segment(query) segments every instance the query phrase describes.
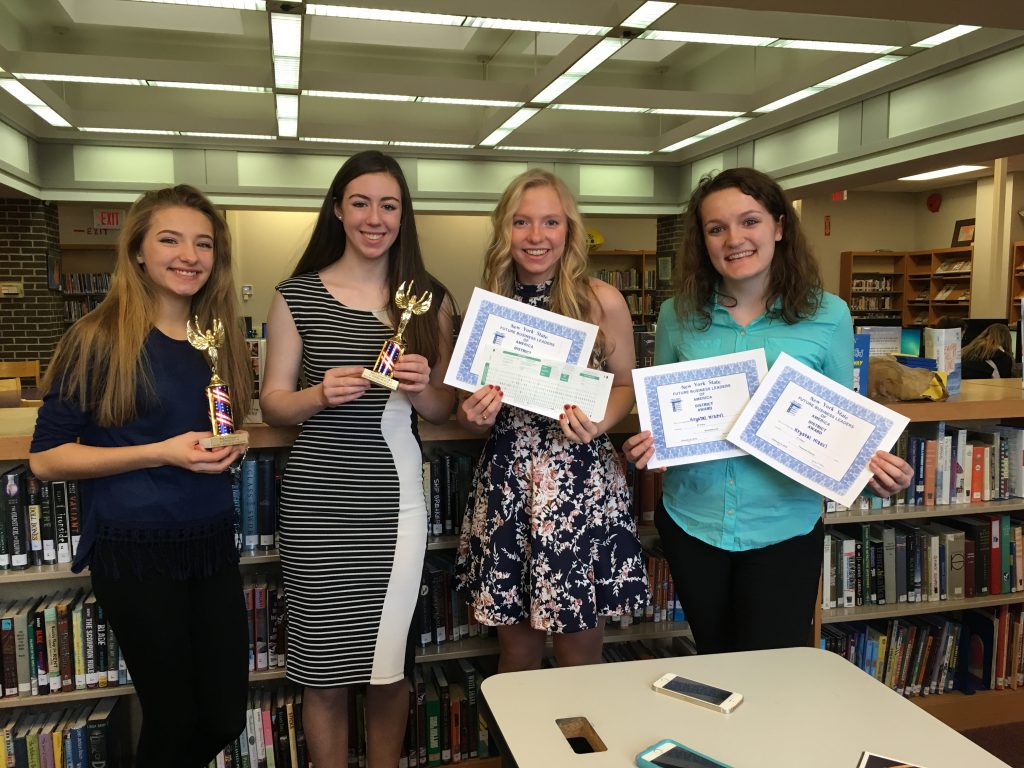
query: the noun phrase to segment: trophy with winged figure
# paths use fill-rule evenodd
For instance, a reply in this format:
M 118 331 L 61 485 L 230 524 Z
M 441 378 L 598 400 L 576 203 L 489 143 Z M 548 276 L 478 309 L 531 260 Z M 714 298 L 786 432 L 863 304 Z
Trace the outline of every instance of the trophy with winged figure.
M 206 391 L 213 437 L 201 439 L 200 444 L 206 449 L 248 443 L 248 433 L 243 431 L 236 432 L 234 428 L 229 386 L 218 376 L 218 349 L 225 343 L 225 333 L 222 321 L 214 318 L 211 330 L 201 330 L 197 315 L 193 320 L 188 322 L 186 328 L 187 339 L 194 348 L 207 354 L 210 363 L 212 376 Z
M 418 297 L 412 293 L 414 282 L 410 280 L 407 291 L 405 281 L 398 287 L 395 297 L 395 304 L 402 310 L 398 326 L 393 336 L 385 342 L 372 369 L 364 368 L 361 375 L 372 382 L 392 390 L 397 390 L 399 383 L 393 376 L 394 368 L 406 347 L 402 336 L 409 321 L 413 315 L 421 315 L 429 309 L 432 301 L 432 292 L 427 291 Z

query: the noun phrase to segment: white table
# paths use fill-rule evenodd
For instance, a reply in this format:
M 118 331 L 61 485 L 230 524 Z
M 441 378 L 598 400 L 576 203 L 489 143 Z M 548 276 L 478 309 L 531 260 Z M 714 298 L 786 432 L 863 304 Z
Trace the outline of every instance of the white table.
M 632 766 L 635 754 L 662 739 L 672 738 L 736 768 L 853 768 L 864 750 L 912 762 L 927 768 L 1008 768 L 1005 764 L 838 655 L 813 648 L 789 649 L 626 662 L 493 675 L 482 683 L 482 694 L 518 768 Z M 727 716 L 653 691 L 650 683 L 668 671 L 743 694 L 744 702 Z M 575 754 L 555 723 L 556 718 L 586 717 L 607 746 L 606 753 Z

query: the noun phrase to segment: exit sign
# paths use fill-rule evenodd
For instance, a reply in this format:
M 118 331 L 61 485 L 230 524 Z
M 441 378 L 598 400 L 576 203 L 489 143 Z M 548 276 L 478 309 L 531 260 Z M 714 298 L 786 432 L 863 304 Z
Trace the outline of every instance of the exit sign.
M 124 210 L 114 209 L 93 209 L 94 223 L 94 227 L 108 229 L 120 229 L 122 225 L 122 221 L 124 214 Z

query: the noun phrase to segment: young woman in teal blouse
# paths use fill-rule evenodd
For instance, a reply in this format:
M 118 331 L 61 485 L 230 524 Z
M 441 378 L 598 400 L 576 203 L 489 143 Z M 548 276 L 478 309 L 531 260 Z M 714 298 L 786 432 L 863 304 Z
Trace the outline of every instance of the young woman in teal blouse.
M 739 167 L 702 180 L 692 195 L 685 217 L 684 240 L 675 269 L 674 297 L 661 306 L 656 334 L 655 364 L 665 364 L 763 348 L 769 367 L 783 351 L 839 383 L 852 386 L 853 330 L 848 306 L 836 296 L 823 290 L 818 266 L 809 250 L 793 208 L 776 182 L 756 170 Z M 804 645 L 808 642 L 823 552 L 822 497 L 750 456 L 669 467 L 663 480 L 663 498 L 654 518 L 680 599 L 700 653 L 709 653 Z M 880 496 L 889 496 L 908 486 L 913 472 L 907 462 L 885 451 L 871 458 L 869 489 Z M 651 433 L 643 432 L 624 442 L 627 458 L 643 468 L 654 452 Z

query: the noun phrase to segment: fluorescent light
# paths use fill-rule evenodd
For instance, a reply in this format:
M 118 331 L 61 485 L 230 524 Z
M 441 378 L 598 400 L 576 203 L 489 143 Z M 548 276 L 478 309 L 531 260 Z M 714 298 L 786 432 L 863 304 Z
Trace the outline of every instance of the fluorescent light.
M 300 59 L 296 57 L 277 56 L 273 56 L 275 85 L 280 89 L 297 90 L 299 86 L 300 66 Z
M 265 0 L 133 0 L 136 2 L 144 2 L 164 4 L 181 5 L 200 7 L 241 10 L 266 11 L 266 4 Z
M 620 25 L 625 27 L 645 29 L 651 24 L 675 6 L 675 2 L 663 2 L 652 0 L 648 0 L 624 21 Z
M 127 134 L 154 135 L 163 135 L 174 136 L 179 135 L 179 131 L 167 130 L 143 129 L 129 129 L 115 128 L 93 127 L 79 127 L 78 130 L 85 132 L 110 133 Z
M 747 117 L 738 117 L 731 120 L 706 130 L 699 134 L 700 137 L 705 138 L 715 135 L 750 121 L 753 118 Z
M 611 31 L 611 27 L 565 23 L 479 17 L 466 17 L 463 26 L 470 27 L 548 33 L 593 36 L 602 36 Z
M 550 104 L 547 109 L 578 111 L 611 112 L 620 113 L 646 113 L 650 111 L 648 108 L 638 107 L 609 106 L 597 105 L 569 104 Z
M 147 84 L 152 87 L 160 87 L 233 92 L 258 93 L 271 93 L 272 89 L 260 86 L 250 86 L 226 84 L 202 83 L 195 83 L 168 81 L 161 81 L 147 80 Z
M 411 102 L 417 100 L 414 96 L 390 94 L 355 92 L 345 92 L 314 90 L 303 90 L 302 95 L 307 96 L 331 98 L 386 101 Z
M 445 104 L 475 106 L 500 107 L 522 107 L 524 102 L 480 99 L 437 97 L 417 97 L 416 101 L 420 103 Z
M 630 150 L 608 149 L 592 149 L 583 148 L 576 150 L 580 153 L 600 154 L 619 155 L 647 155 L 652 153 L 648 150 Z
M 699 142 L 705 137 L 699 136 L 693 136 L 663 148 L 658 151 L 665 153 L 675 151 Z
M 779 38 L 704 33 L 655 30 L 648 30 L 640 34 L 640 39 L 647 39 L 680 42 L 744 46 L 769 46 Z
M 693 144 L 747 122 L 753 118 L 747 117 L 738 117 L 731 120 L 708 129 L 701 133 L 661 149 L 660 152 L 672 152 Z
M 392 146 L 422 147 L 431 148 L 473 149 L 474 145 L 470 144 L 447 143 L 427 142 L 402 141 L 391 141 L 387 143 Z
M 541 110 L 537 108 L 524 108 L 520 109 L 504 122 L 499 128 L 494 131 L 480 143 L 484 146 L 493 146 L 498 143 L 514 130 L 522 125 Z
M 884 56 L 879 58 L 822 82 L 818 83 L 816 87 L 823 88 L 829 88 L 854 79 L 906 58 L 902 56 Z
M 559 147 L 539 147 L 517 146 L 511 146 L 502 145 L 494 148 L 501 150 L 537 152 L 566 153 L 571 153 L 579 151 L 571 148 Z
M 298 107 L 299 96 L 292 94 L 275 94 L 278 127 L 278 136 L 297 137 Z
M 293 15 L 281 13 L 271 13 L 270 17 L 273 55 L 297 58 L 301 56 L 302 32 L 302 17 L 298 15 Z
M 260 135 L 236 133 L 196 132 L 181 131 L 180 135 L 185 136 L 230 139 L 272 140 L 277 137 L 270 135 Z
M 110 77 L 75 75 L 34 73 L 13 73 L 16 78 L 24 80 L 70 82 L 142 86 L 146 85 L 146 81 L 142 79 Z
M 919 181 L 928 180 L 966 173 L 974 171 L 985 170 L 987 166 L 962 165 L 943 169 L 899 178 L 900 181 Z
M 832 41 L 821 41 L 786 39 L 778 39 L 769 47 L 797 49 L 876 54 L 887 54 L 899 49 L 899 46 L 840 42 Z
M 548 103 L 569 88 L 577 81 L 590 72 L 618 51 L 627 41 L 615 38 L 604 38 L 567 69 L 565 73 L 558 77 L 531 100 L 538 103 Z
M 20 82 L 12 79 L 4 79 L 0 81 L 0 86 L 30 109 L 38 116 L 52 126 L 57 127 L 71 127 L 70 123 L 44 102 Z
M 308 15 L 314 15 L 367 20 L 441 25 L 450 26 L 461 26 L 467 17 L 444 14 L 399 11 L 371 8 L 314 4 L 307 4 L 305 10 Z
M 824 89 L 820 87 L 809 87 L 784 97 L 758 108 L 752 111 L 759 113 L 764 113 L 771 112 L 819 93 Z
M 352 139 L 321 137 L 300 137 L 300 141 L 329 143 L 352 144 L 379 145 L 387 145 L 387 141 L 372 139 Z
M 942 32 L 913 44 L 913 47 L 919 47 L 930 48 L 945 43 L 979 29 L 981 27 L 966 25 L 959 25 L 950 28 Z
M 742 115 L 744 112 L 737 111 L 715 110 L 685 109 L 658 109 L 650 109 L 650 114 L 693 116 L 715 116 L 730 117 Z

